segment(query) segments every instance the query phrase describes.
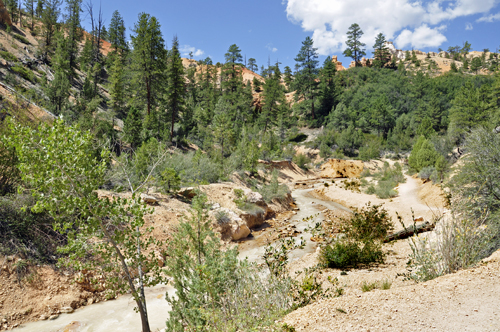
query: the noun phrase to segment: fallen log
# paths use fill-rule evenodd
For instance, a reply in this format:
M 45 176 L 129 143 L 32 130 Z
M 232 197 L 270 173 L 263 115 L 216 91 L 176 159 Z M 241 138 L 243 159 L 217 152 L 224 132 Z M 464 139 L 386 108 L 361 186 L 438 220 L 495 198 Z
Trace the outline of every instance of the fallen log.
M 414 235 L 433 230 L 435 228 L 435 224 L 433 224 L 429 222 L 425 222 L 420 224 L 407 227 L 404 229 L 400 231 L 387 235 L 385 239 L 384 238 L 384 243 L 385 243 L 400 239 L 405 239 L 410 237 Z

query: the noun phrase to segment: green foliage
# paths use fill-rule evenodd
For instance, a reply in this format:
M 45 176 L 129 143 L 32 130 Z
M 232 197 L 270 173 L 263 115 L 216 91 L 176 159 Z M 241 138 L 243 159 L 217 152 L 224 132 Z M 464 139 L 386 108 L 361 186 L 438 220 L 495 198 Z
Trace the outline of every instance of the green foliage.
M 81 132 L 77 126 L 66 126 L 62 120 L 57 120 L 51 125 L 43 124 L 36 130 L 11 123 L 11 135 L 6 139 L 8 145 L 15 148 L 20 162 L 19 167 L 23 180 L 30 188 L 38 203 L 31 209 L 35 213 L 47 212 L 54 220 L 54 229 L 67 234 L 68 244 L 60 249 L 67 254 L 61 262 L 78 270 L 93 270 L 95 276 L 103 275 L 107 281 L 106 286 L 119 293 L 131 291 L 140 312 L 144 330 L 147 323 L 146 300 L 144 296 L 144 287 L 154 285 L 162 281 L 157 258 L 151 248 L 159 246 L 158 242 L 149 235 L 152 229 L 144 226 L 144 215 L 149 211 L 134 193 L 131 199 L 113 198 L 100 198 L 96 191 L 104 184 L 109 158 L 109 152 L 105 150 L 97 151 L 90 132 Z M 132 270 L 137 270 L 140 284 L 136 286 L 132 276 Z M 149 271 L 149 278 L 142 278 L 145 270 Z M 92 259 L 83 260 L 90 252 Z
M 31 45 L 31 44 L 28 39 L 23 36 L 22 36 L 18 34 L 12 34 L 13 37 L 23 43 L 27 45 Z
M 36 205 L 34 199 L 25 195 L 0 196 L 0 253 L 4 255 L 19 255 L 40 263 L 56 263 L 56 258 L 61 256 L 56 251 L 57 246 L 65 244 L 65 236 L 55 232 L 52 228 L 52 219 L 46 212 L 36 213 L 30 210 Z
M 361 38 L 364 33 L 361 29 L 358 24 L 354 23 L 349 28 L 347 32 L 347 39 L 346 43 L 347 49 L 342 53 L 347 57 L 351 57 L 355 62 L 356 66 L 361 66 L 360 61 L 362 57 L 366 55 L 365 49 L 364 48 L 365 44 L 360 41 Z
M 434 166 L 440 155 L 437 153 L 433 144 L 423 136 L 421 135 L 413 147 L 412 151 L 408 159 L 408 165 L 414 170 L 418 172 L 424 168 L 430 166 Z
M 308 170 L 308 166 L 307 165 L 311 163 L 311 159 L 306 155 L 301 153 L 299 153 L 293 157 L 293 162 L 298 166 L 303 169 L 306 170 Z
M 170 168 L 165 168 L 161 174 L 161 178 L 160 183 L 161 184 L 163 189 L 168 193 L 170 193 L 176 191 L 180 189 L 181 179 L 180 177 L 174 169 Z
M 239 329 L 249 329 L 270 325 L 291 307 L 291 299 L 288 294 L 288 283 L 271 277 L 262 279 L 256 266 L 237 258 L 238 253 L 236 248 L 223 250 L 221 242 L 210 227 L 205 196 L 200 193 L 193 199 L 193 208 L 185 219 L 181 221 L 170 245 L 170 254 L 167 260 L 167 274 L 173 277 L 173 282 L 176 293 L 174 297 L 166 296 L 172 307 L 167 324 L 167 330 L 172 331 L 198 330 L 207 331 L 231 331 Z M 254 315 L 246 315 L 254 307 L 262 308 Z
M 11 70 L 20 76 L 24 79 L 29 81 L 33 83 L 36 83 L 37 81 L 35 76 L 32 71 L 29 70 L 21 66 L 15 65 L 10 68 Z
M 284 184 L 279 185 L 278 176 L 278 172 L 276 169 L 271 172 L 271 180 L 269 184 L 265 184 L 256 190 L 262 195 L 264 200 L 269 203 L 274 199 L 281 199 L 285 197 L 289 192 L 288 187 Z
M 373 262 L 384 262 L 384 254 L 381 249 L 381 242 L 393 227 L 391 219 L 388 214 L 388 212 L 379 205 L 371 205 L 369 202 L 362 210 L 354 209 L 352 218 L 349 220 L 343 219 L 341 232 L 345 235 L 335 240 L 333 244 L 329 244 L 323 247 L 320 253 L 320 262 L 324 267 L 334 268 L 355 267 L 361 264 L 369 264 Z
M 18 61 L 17 57 L 15 56 L 11 53 L 7 51 L 0 51 L 0 56 L 4 59 L 8 61 L 10 61 L 14 62 Z
M 297 99 L 304 98 L 310 106 L 312 119 L 315 120 L 314 102 L 317 92 L 318 83 L 316 80 L 319 71 L 317 67 L 318 63 L 318 57 L 317 48 L 313 48 L 313 41 L 310 37 L 306 37 L 306 39 L 302 42 L 302 46 L 298 54 L 295 59 L 297 69 L 295 74 L 295 78 L 293 86 L 296 91 L 295 98 Z

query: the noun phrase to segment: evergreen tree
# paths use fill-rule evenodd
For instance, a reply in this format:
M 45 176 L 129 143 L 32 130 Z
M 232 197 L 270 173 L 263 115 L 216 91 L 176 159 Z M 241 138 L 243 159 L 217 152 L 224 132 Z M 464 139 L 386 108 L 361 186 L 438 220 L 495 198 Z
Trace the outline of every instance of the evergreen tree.
M 109 90 L 110 97 L 108 105 L 115 113 L 119 118 L 123 118 L 125 114 L 125 75 L 124 70 L 123 61 L 120 56 L 116 56 L 113 62 L 112 66 L 109 71 L 110 72 L 109 83 L 110 81 Z
M 374 46 L 373 45 L 374 50 L 373 55 L 374 53 L 374 59 L 373 66 L 375 67 L 382 68 L 386 66 L 390 61 L 391 59 L 391 55 L 388 49 L 385 44 L 386 44 L 386 40 L 384 35 L 383 33 L 379 33 L 376 38 Z
M 241 64 L 242 58 L 241 51 L 237 45 L 234 44 L 229 47 L 228 51 L 225 55 L 225 64 L 223 68 L 223 88 L 226 94 L 230 94 L 236 92 L 239 82 L 239 67 Z M 234 100 L 230 101 L 233 105 Z
M 466 81 L 465 85 L 461 88 L 452 102 L 452 107 L 449 109 L 450 125 L 449 131 L 460 141 L 465 137 L 465 133 L 470 132 L 474 127 L 483 125 L 486 126 L 489 122 L 489 105 L 487 95 L 490 93 L 484 88 L 475 88 L 470 81 Z
M 124 122 L 124 128 L 125 140 L 130 143 L 132 148 L 135 149 L 141 145 L 142 141 L 142 116 L 140 111 L 136 108 L 132 107 L 128 113 L 127 117 Z
M 60 5 L 62 4 L 62 0 L 44 0 L 43 5 L 43 10 L 41 14 L 41 18 L 43 25 L 42 34 L 43 38 L 43 42 L 41 46 L 44 55 L 46 58 L 52 49 L 53 39 L 56 30 L 56 26 L 60 13 Z
M 479 70 L 480 70 L 482 66 L 482 62 L 480 57 L 474 57 L 471 62 L 471 70 L 477 74 Z
M 365 49 L 364 48 L 365 44 L 360 41 L 361 36 L 363 35 L 363 31 L 360 28 L 358 24 L 354 23 L 349 28 L 347 34 L 348 38 L 346 42 L 347 49 L 342 53 L 347 57 L 351 57 L 355 62 L 356 66 L 361 66 L 360 61 L 362 57 L 366 55 Z
M 83 35 L 82 30 L 80 23 L 80 17 L 82 0 L 66 0 L 67 5 L 66 8 L 66 23 L 65 21 L 67 32 L 67 53 L 70 69 L 73 70 L 77 65 L 77 61 L 79 45 L 81 41 Z M 73 76 L 72 71 L 69 75 Z
M 110 42 L 109 41 L 109 34 L 107 30 L 105 25 L 103 25 L 101 31 L 101 38 L 102 40 Z
M 221 159 L 221 163 L 222 165 L 225 158 L 225 154 L 228 153 L 230 147 L 234 138 L 234 132 L 233 128 L 234 124 L 230 116 L 230 105 L 225 99 L 221 97 L 218 102 L 216 106 L 214 111 L 214 115 L 212 125 L 212 131 L 215 143 L 219 145 L 221 151 L 220 155 Z
M 302 42 L 302 46 L 295 60 L 297 62 L 296 67 L 297 71 L 295 75 L 295 81 L 294 85 L 296 90 L 296 99 L 303 98 L 311 103 L 311 109 L 312 119 L 315 120 L 314 104 L 317 93 L 317 87 L 318 85 L 317 78 L 319 71 L 317 67 L 318 63 L 318 57 L 317 48 L 313 48 L 313 41 L 310 37 L 306 37 L 306 39 Z
M 283 79 L 288 89 L 290 88 L 293 82 L 293 76 L 291 68 L 289 66 L 285 66 L 284 71 L 284 77 Z
M 320 85 L 319 83 L 320 90 L 319 95 L 321 104 L 320 105 L 320 114 L 323 116 L 327 116 L 332 110 L 336 106 L 337 102 L 338 89 L 336 85 L 335 77 L 336 71 L 336 64 L 332 62 L 330 55 L 325 60 L 323 67 L 320 72 Z
M 278 119 L 282 109 L 286 101 L 285 98 L 283 87 L 280 83 L 281 81 L 281 74 L 278 63 L 276 63 L 273 69 L 273 74 L 266 78 L 264 86 L 263 99 L 263 104 L 261 118 L 264 123 L 264 132 L 265 134 L 269 124 L 274 124 Z
M 255 72 L 258 70 L 258 65 L 257 67 L 256 60 L 254 58 L 250 58 L 249 60 L 248 58 L 247 68 L 252 71 Z
M 174 124 L 183 112 L 186 110 L 185 105 L 185 98 L 186 94 L 185 85 L 184 68 L 182 64 L 182 61 L 178 47 L 179 46 L 177 37 L 174 36 L 172 48 L 170 52 L 167 74 L 168 81 L 167 96 L 167 111 L 169 114 L 171 124 L 170 135 L 171 140 L 173 140 L 174 132 Z
M 112 47 L 116 51 L 120 50 L 124 51 L 128 49 L 126 41 L 126 37 L 125 34 L 126 30 L 123 19 L 119 12 L 116 9 L 113 13 L 109 27 L 108 36 L 109 41 Z
M 136 99 L 146 105 L 147 113 L 149 116 L 152 110 L 158 105 L 160 95 L 164 89 L 164 76 L 166 60 L 166 51 L 159 23 L 155 17 L 142 12 L 139 16 L 139 21 L 135 24 L 131 38 L 133 47 L 132 62 L 132 70 L 134 71 Z
M 69 79 L 69 73 L 70 69 L 69 64 L 69 60 L 67 57 L 67 43 L 62 32 L 60 32 L 56 37 L 58 41 L 57 44 L 57 48 L 53 60 L 53 67 L 55 68 L 54 79 L 51 81 L 46 89 L 47 96 L 51 105 L 51 109 L 57 114 L 61 114 L 67 104 L 71 86 Z
M 35 29 L 34 28 L 34 24 L 35 8 L 35 0 L 24 0 L 24 5 L 26 9 L 26 10 L 30 16 L 31 20 L 31 30 Z

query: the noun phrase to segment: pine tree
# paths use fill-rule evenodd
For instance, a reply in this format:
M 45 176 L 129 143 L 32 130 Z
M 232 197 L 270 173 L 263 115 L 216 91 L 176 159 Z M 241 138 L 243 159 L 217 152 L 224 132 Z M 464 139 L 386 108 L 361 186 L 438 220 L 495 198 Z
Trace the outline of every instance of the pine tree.
M 332 62 L 330 55 L 325 60 L 323 67 L 320 72 L 320 85 L 319 83 L 320 90 L 319 94 L 320 100 L 320 114 L 323 116 L 327 116 L 332 110 L 336 106 L 337 102 L 338 89 L 336 85 L 335 77 L 336 73 L 336 64 Z
M 68 36 L 67 39 L 67 54 L 69 62 L 70 69 L 72 70 L 77 66 L 77 62 L 79 45 L 81 41 L 83 35 L 82 30 L 80 23 L 80 17 L 82 0 L 66 0 L 67 4 L 66 9 L 66 23 L 65 21 Z M 73 76 L 72 71 L 69 75 Z
M 360 61 L 362 57 L 366 55 L 365 49 L 364 48 L 365 44 L 360 41 L 361 36 L 362 37 L 363 33 L 358 24 L 354 23 L 349 28 L 347 35 L 348 38 L 346 42 L 347 49 L 343 53 L 346 57 L 350 57 L 354 60 L 356 67 L 361 66 Z
M 317 48 L 313 48 L 313 41 L 309 36 L 302 43 L 300 51 L 295 59 L 297 71 L 295 75 L 295 79 L 296 99 L 303 98 L 311 103 L 311 109 L 312 119 L 315 120 L 314 104 L 317 93 L 318 82 L 316 81 L 319 71 L 317 67 L 318 63 L 318 57 Z
M 225 63 L 223 69 L 223 88 L 226 94 L 231 94 L 236 92 L 239 82 L 238 77 L 240 73 L 239 67 L 241 66 L 242 56 L 241 51 L 237 45 L 233 43 L 229 48 L 225 56 Z
M 56 26 L 60 12 L 60 5 L 62 4 L 62 0 L 45 0 L 43 3 L 43 10 L 41 14 L 41 19 L 43 24 L 43 28 L 42 32 L 43 40 L 42 48 L 45 58 L 51 52 L 52 48 L 52 44 L 54 35 L 56 31 Z
M 387 42 L 383 33 L 379 33 L 376 38 L 374 46 L 373 45 L 374 50 L 373 55 L 374 53 L 374 59 L 373 66 L 377 67 L 382 68 L 388 63 L 389 63 L 391 59 L 391 55 L 388 49 L 385 44 Z
M 185 85 L 184 68 L 182 64 L 182 60 L 178 49 L 179 45 L 177 37 L 174 36 L 172 48 L 170 52 L 167 74 L 168 81 L 167 96 L 167 112 L 169 115 L 171 124 L 170 133 L 170 139 L 173 140 L 174 132 L 174 125 L 182 113 L 185 109 L 185 98 L 186 94 Z
M 113 13 L 109 27 L 108 36 L 109 41 L 116 52 L 119 50 L 124 51 L 128 49 L 126 41 L 126 37 L 125 34 L 126 30 L 123 18 L 116 9 Z
M 155 17 L 145 13 L 139 14 L 139 21 L 135 24 L 132 37 L 131 35 L 133 48 L 132 61 L 132 69 L 135 73 L 136 93 L 136 98 L 146 104 L 147 114 L 150 115 L 153 108 L 157 106 L 160 95 L 164 89 L 163 85 L 166 60 L 166 51 L 159 23 Z
M 141 145 L 142 141 L 142 116 L 140 111 L 136 108 L 132 107 L 128 113 L 126 120 L 124 122 L 124 128 L 125 140 L 130 143 L 132 148 L 135 149 Z
M 108 105 L 115 113 L 119 118 L 123 118 L 125 111 L 125 75 L 124 70 L 123 61 L 120 56 L 116 56 L 110 69 L 110 75 L 109 80 L 110 84 L 109 89 L 110 99 Z
M 30 16 L 31 20 L 31 30 L 35 29 L 34 28 L 34 24 L 35 6 L 35 0 L 24 0 L 24 5 L 26 9 L 26 10 Z
M 42 16 L 43 11 L 44 7 L 44 0 L 37 0 L 37 4 L 36 9 L 35 11 L 38 18 L 41 18 Z
M 234 132 L 233 128 L 234 124 L 230 116 L 230 105 L 222 96 L 218 102 L 216 106 L 214 111 L 214 115 L 212 123 L 212 131 L 214 140 L 219 146 L 221 151 L 220 155 L 221 159 L 221 163 L 222 165 L 225 158 L 225 154 L 228 152 L 234 138 Z
M 256 63 L 256 60 L 254 58 L 250 58 L 249 60 L 248 58 L 247 68 L 252 71 L 255 72 L 257 71 L 258 67 Z
M 61 31 L 56 37 L 58 41 L 57 44 L 57 48 L 53 60 L 53 67 L 55 68 L 54 79 L 51 81 L 46 89 L 46 93 L 51 105 L 52 110 L 57 114 L 60 114 L 68 101 L 71 86 L 69 79 L 69 73 L 70 69 L 69 64 L 69 60 L 67 57 L 67 43 Z
M 286 101 L 284 92 L 283 87 L 280 83 L 281 81 L 281 73 L 277 62 L 273 68 L 273 74 L 266 78 L 264 86 L 263 99 L 263 104 L 261 118 L 264 123 L 264 134 L 265 134 L 269 124 L 275 124 L 278 119 L 284 105 Z
M 290 88 L 293 82 L 293 76 L 291 68 L 289 66 L 285 66 L 284 71 L 284 77 L 283 79 L 287 87 L 287 89 L 291 89 Z

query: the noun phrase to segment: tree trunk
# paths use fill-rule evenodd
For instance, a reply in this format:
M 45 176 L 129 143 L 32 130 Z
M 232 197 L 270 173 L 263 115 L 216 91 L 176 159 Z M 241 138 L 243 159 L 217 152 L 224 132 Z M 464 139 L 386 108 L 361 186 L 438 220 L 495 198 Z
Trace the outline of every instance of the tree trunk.
M 385 239 L 384 238 L 384 243 L 390 242 L 394 240 L 403 239 L 405 239 L 417 234 L 433 230 L 435 227 L 435 225 L 428 222 L 425 222 L 420 224 L 412 226 L 407 227 L 404 229 L 395 233 L 394 233 L 387 235 Z
M 170 132 L 171 136 L 171 142 L 173 142 L 174 131 L 175 115 L 175 109 L 172 110 L 171 128 L 171 134 Z

